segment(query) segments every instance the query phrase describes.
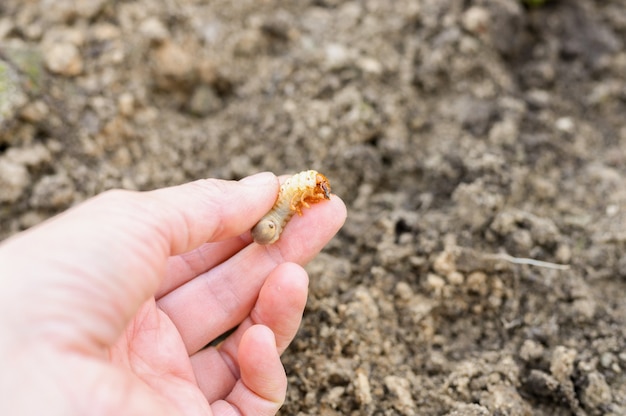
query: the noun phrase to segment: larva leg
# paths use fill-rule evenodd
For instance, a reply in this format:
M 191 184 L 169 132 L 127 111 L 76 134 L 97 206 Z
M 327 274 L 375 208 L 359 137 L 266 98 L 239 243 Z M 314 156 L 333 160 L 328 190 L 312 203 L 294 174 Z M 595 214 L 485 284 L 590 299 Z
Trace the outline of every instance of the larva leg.
M 290 206 L 292 210 L 298 213 L 298 215 L 302 215 L 302 208 L 309 208 L 310 206 L 305 200 L 305 195 L 297 196 L 299 195 L 294 195 Z

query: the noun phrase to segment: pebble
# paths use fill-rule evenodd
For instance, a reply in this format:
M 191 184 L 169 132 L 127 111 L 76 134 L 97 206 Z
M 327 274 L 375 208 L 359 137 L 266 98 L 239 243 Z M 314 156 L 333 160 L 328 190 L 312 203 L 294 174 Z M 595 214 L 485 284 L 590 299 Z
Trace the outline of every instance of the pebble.
M 0 61 L 0 128 L 4 125 L 7 120 L 13 119 L 19 108 L 25 104 L 27 100 L 26 95 L 20 86 L 19 82 L 19 78 L 17 74 L 10 65 L 1 60 Z
M 519 355 L 521 359 L 527 362 L 536 361 L 541 359 L 543 355 L 545 350 L 543 346 L 539 343 L 530 339 L 526 339 L 523 343 L 520 349 Z
M 51 162 L 52 160 L 52 156 L 50 151 L 47 147 L 40 143 L 35 144 L 23 147 L 11 147 L 6 152 L 6 157 L 10 159 L 12 162 L 29 167 L 33 167 L 38 168 Z
M 438 295 L 443 289 L 447 285 L 444 279 L 436 274 L 432 273 L 428 273 L 426 281 L 426 286 L 428 290 L 433 292 Z
M 455 408 L 444 416 L 488 416 L 492 414 L 486 407 L 477 404 L 471 403 L 472 404 L 464 403 L 455 403 Z
M 81 17 L 86 19 L 90 19 L 97 15 L 101 11 L 104 6 L 109 0 L 71 0 L 74 5 L 76 14 Z M 58 3 L 58 0 L 54 1 Z
M 52 208 L 58 209 L 67 207 L 74 199 L 75 191 L 75 187 L 72 181 L 66 173 L 59 173 L 51 175 L 47 175 L 41 178 L 34 186 L 30 200 L 31 207 Z
M 395 397 L 393 403 L 394 408 L 402 415 L 416 415 L 416 407 L 410 391 L 410 382 L 405 378 L 390 375 L 384 378 L 384 383 L 387 388 Z
M 40 6 L 42 10 L 46 10 L 46 19 L 57 22 L 67 22 L 77 17 L 86 19 L 90 19 L 97 15 L 102 9 L 105 4 L 108 0 L 42 0 Z
M 486 296 L 489 291 L 487 283 L 488 278 L 486 274 L 480 271 L 475 271 L 468 275 L 466 282 L 467 287 L 469 292 L 478 294 L 482 297 Z
M 154 52 L 155 74 L 160 88 L 167 89 L 177 89 L 180 83 L 191 82 L 194 76 L 195 69 L 194 64 L 194 58 L 180 46 L 172 42 L 168 41 L 160 45 Z
M 372 401 L 371 389 L 368 377 L 364 370 L 357 369 L 356 374 L 356 379 L 354 380 L 355 394 L 358 402 L 362 405 L 366 405 L 371 403 Z
M 325 53 L 325 65 L 328 70 L 336 70 L 344 68 L 352 63 L 354 59 L 353 53 L 343 45 L 335 43 L 333 43 L 326 46 L 324 51 Z
M 446 276 L 456 271 L 455 256 L 451 251 L 443 251 L 437 255 L 433 263 L 433 268 L 435 272 L 442 276 Z
M 200 85 L 195 89 L 189 102 L 189 110 L 191 114 L 201 117 L 203 117 L 215 112 L 222 108 L 222 102 L 220 98 L 210 86 L 204 85 Z
M 49 112 L 49 108 L 45 102 L 41 100 L 37 100 L 29 103 L 22 108 L 20 112 L 20 116 L 25 120 L 32 123 L 38 123 L 44 120 L 48 116 Z
M 2 157 L 0 160 L 0 203 L 14 203 L 20 198 L 30 183 L 30 176 L 25 165 L 10 160 L 6 157 Z
M 367 57 L 360 57 L 356 62 L 356 64 L 360 70 L 361 70 L 365 73 L 368 73 L 374 75 L 379 75 L 383 73 L 383 65 L 377 60 L 373 58 Z
M 490 16 L 488 10 L 482 7 L 478 6 L 473 6 L 468 9 L 462 16 L 462 24 L 465 29 L 470 32 L 477 34 L 481 34 L 486 32 L 489 24 Z
M 564 383 L 570 380 L 574 369 L 574 365 L 577 355 L 576 350 L 561 346 L 557 346 L 553 353 L 550 366 L 550 371 L 553 377 L 561 383 Z
M 560 117 L 562 118 L 558 118 L 555 122 L 555 126 L 558 130 L 569 133 L 573 133 L 575 130 L 575 125 L 573 120 L 569 117 Z
M 587 375 L 587 383 L 580 396 L 581 401 L 587 408 L 600 410 L 612 401 L 612 396 L 611 389 L 603 375 L 597 371 L 593 371 Z
M 53 45 L 44 52 L 44 58 L 45 64 L 49 71 L 56 74 L 69 77 L 75 76 L 82 73 L 84 64 L 79 50 L 76 46 L 70 43 L 60 43 Z
M 153 42 L 161 43 L 170 37 L 169 31 L 165 25 L 158 19 L 154 17 L 150 17 L 141 23 L 139 27 L 139 32 L 148 39 Z
M 134 112 L 136 104 L 136 100 L 132 93 L 126 92 L 121 94 L 118 98 L 117 105 L 118 111 L 123 115 L 127 117 L 132 116 Z
M 14 24 L 12 20 L 10 18 L 6 17 L 4 18 L 0 18 L 0 40 L 5 38 L 14 28 Z

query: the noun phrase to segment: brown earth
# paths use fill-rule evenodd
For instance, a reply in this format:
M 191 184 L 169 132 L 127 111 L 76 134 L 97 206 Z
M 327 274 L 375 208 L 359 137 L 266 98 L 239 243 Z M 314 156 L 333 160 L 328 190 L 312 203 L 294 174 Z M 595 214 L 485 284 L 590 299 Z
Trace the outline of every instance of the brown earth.
M 626 96 L 626 5 L 623 0 L 551 0 L 541 7 L 526 8 L 518 0 L 227 0 L 135 0 L 3 0 L 0 4 L 0 240 L 108 188 L 151 189 L 204 177 L 235 179 L 265 169 L 281 174 L 314 168 L 326 174 L 349 208 L 349 219 L 340 233 L 308 268 L 311 276 L 310 296 L 301 331 L 284 357 L 290 384 L 282 415 L 626 415 Z M 546 262 L 523 265 L 509 256 Z

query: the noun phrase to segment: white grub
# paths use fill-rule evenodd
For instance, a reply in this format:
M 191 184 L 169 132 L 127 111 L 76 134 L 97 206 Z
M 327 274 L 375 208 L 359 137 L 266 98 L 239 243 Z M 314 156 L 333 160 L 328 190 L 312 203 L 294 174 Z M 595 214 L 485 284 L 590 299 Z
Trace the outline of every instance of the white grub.
M 302 216 L 302 208 L 309 208 L 309 204 L 318 202 L 324 199 L 330 199 L 330 185 L 326 177 L 314 170 L 308 170 L 299 173 L 290 177 L 281 185 L 277 199 L 273 207 L 252 229 L 252 236 L 254 241 L 259 244 L 272 244 L 278 240 L 286 224 L 296 212 Z

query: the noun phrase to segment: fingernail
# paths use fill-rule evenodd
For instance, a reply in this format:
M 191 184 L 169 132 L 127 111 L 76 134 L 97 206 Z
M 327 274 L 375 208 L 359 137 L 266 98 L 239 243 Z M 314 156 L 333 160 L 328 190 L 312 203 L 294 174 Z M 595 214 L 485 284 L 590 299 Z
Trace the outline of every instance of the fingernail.
M 269 172 L 262 172 L 243 178 L 239 182 L 248 186 L 264 186 L 272 182 L 276 182 L 276 177 L 273 173 Z

